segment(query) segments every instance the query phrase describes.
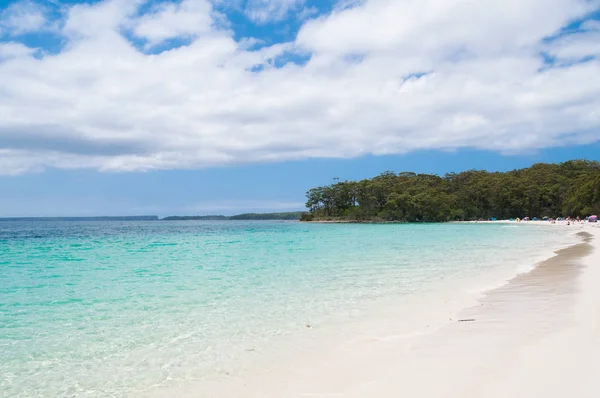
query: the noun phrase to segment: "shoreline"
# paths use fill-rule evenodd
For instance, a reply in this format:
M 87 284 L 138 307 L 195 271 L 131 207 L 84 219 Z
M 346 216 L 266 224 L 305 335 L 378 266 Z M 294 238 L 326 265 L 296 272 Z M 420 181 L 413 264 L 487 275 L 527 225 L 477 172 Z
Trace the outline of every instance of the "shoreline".
M 391 375 L 372 382 L 362 392 L 366 395 L 390 397 L 399 392 L 396 374 L 412 375 L 402 386 L 402 392 L 406 388 L 411 396 L 471 398 L 482 397 L 594 397 L 598 395 L 600 383 L 589 383 L 594 378 L 587 378 L 584 383 L 577 379 L 591 369 L 597 369 L 600 360 L 587 354 L 588 362 L 579 362 L 578 358 L 593 350 L 598 351 L 597 340 L 600 334 L 587 334 L 591 315 L 592 319 L 600 296 L 591 285 L 600 281 L 598 270 L 593 268 L 594 263 L 592 255 L 599 250 L 600 230 L 596 229 L 578 232 L 583 241 L 559 250 L 553 256 L 538 264 L 529 272 L 517 275 L 505 285 L 486 292 L 477 305 L 461 311 L 459 322 L 439 330 L 432 336 L 417 343 L 411 359 L 397 362 Z M 426 379 L 413 371 L 415 366 L 427 374 Z M 427 384 L 427 378 L 439 381 L 436 385 Z M 358 397 L 364 395 L 350 393 L 346 396 Z M 577 351 L 573 350 L 574 341 L 578 342 Z M 583 340 L 573 336 L 587 336 Z M 593 308 L 586 307 L 593 302 Z
M 330 220 L 297 220 L 302 223 L 323 224 L 444 224 L 448 223 L 453 224 L 499 224 L 508 223 L 518 225 L 566 225 L 566 221 L 559 221 L 554 224 L 548 221 L 538 220 L 530 220 L 517 222 L 506 219 L 493 221 L 489 220 L 463 221 L 421 221 L 417 222 L 401 221 L 375 220 L 358 220 L 336 219 Z M 572 225 L 581 225 L 586 224 L 593 225 L 593 223 L 588 223 L 584 221 L 579 222 L 573 221 Z
M 559 359 L 550 363 L 539 359 L 539 354 L 528 354 L 536 342 L 549 337 L 562 336 L 573 328 L 577 332 L 581 332 L 574 320 L 581 309 L 578 303 L 594 294 L 589 280 L 600 284 L 600 271 L 593 270 L 593 255 L 599 251 L 600 228 L 576 226 L 569 228 L 587 232 L 586 242 L 580 242 L 559 250 L 527 272 L 518 273 L 504 284 L 481 292 L 476 300 L 463 303 L 462 310 L 450 315 L 450 319 L 437 326 L 430 324 L 425 330 L 401 331 L 401 322 L 363 334 L 358 333 L 353 340 L 341 342 L 331 341 L 331 346 L 324 349 L 322 345 L 297 346 L 291 363 L 269 368 L 267 364 L 260 372 L 199 382 L 174 390 L 177 396 L 198 396 L 208 392 L 211 397 L 293 397 L 298 396 L 395 397 L 402 393 L 418 397 L 538 396 L 530 394 L 518 395 L 523 391 L 531 391 L 544 386 L 543 381 L 533 383 L 521 379 L 522 374 L 511 372 L 515 359 L 526 355 L 527 363 L 537 363 L 535 368 L 525 370 L 540 377 L 560 363 Z M 174 393 L 170 388 L 150 396 L 168 396 Z M 568 228 L 562 225 L 531 221 L 531 225 L 538 223 L 558 228 Z M 316 330 L 312 338 L 315 343 L 321 338 Z M 499 384 L 495 391 L 484 385 Z M 506 373 L 511 373 L 511 380 L 505 381 Z M 480 369 L 496 369 L 482 374 Z M 425 314 L 423 320 L 430 316 L 432 321 L 437 317 Z M 544 396 L 557 396 L 548 391 Z M 503 396 L 496 391 L 506 390 Z

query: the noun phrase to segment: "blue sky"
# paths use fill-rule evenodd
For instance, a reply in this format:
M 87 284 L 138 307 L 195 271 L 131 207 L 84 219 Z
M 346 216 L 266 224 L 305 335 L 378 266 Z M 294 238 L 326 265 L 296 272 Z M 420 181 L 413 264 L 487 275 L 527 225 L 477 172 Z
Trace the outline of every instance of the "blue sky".
M 306 189 L 331 182 L 333 177 L 358 180 L 387 170 L 441 173 L 471 169 L 505 170 L 528 166 L 537 161 L 556 162 L 574 158 L 600 159 L 600 1 L 591 0 L 527 0 L 516 2 L 445 0 L 211 0 L 0 1 L 0 216 L 112 215 L 135 214 L 230 214 L 248 211 L 280 211 L 301 209 Z
M 461 150 L 454 152 L 426 151 L 402 155 L 370 156 L 348 159 L 316 159 L 267 164 L 210 168 L 203 170 L 170 170 L 136 173 L 101 173 L 91 170 L 68 171 L 53 169 L 40 173 L 32 173 L 16 176 L 0 176 L 0 183 L 3 187 L 0 203 L 3 210 L 2 216 L 111 215 L 152 214 L 160 215 L 221 214 L 229 215 L 245 212 L 289 211 L 302 210 L 305 192 L 312 187 L 333 183 L 333 177 L 352 180 L 372 177 L 386 170 L 442 174 L 447 172 L 480 169 L 503 171 L 526 167 L 536 162 L 559 162 L 577 158 L 600 160 L 600 143 L 590 145 L 555 148 L 527 154 L 506 156 L 487 151 Z

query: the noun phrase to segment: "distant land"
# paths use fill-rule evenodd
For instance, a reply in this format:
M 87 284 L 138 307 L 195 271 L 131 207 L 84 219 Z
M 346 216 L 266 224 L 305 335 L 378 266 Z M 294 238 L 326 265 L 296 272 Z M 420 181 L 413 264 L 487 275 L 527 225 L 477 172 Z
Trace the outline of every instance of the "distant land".
M 161 221 L 178 221 L 199 220 L 228 220 L 228 217 L 223 215 L 204 215 L 202 216 L 170 216 L 162 218 Z
M 163 218 L 162 220 L 169 221 L 201 220 L 299 220 L 304 212 L 300 211 L 295 212 L 264 213 L 247 213 L 231 216 L 218 215 L 196 216 L 171 216 Z
M 8 217 L 0 218 L 0 222 L 5 221 L 175 221 L 198 220 L 289 220 L 299 220 L 304 212 L 298 211 L 296 212 L 262 213 L 247 213 L 230 216 L 218 215 L 190 216 L 172 216 L 161 218 L 155 215 L 131 216 L 110 216 L 88 217 Z
M 144 215 L 142 216 L 108 216 L 86 217 L 10 217 L 0 218 L 0 221 L 158 221 L 159 217 L 155 215 Z

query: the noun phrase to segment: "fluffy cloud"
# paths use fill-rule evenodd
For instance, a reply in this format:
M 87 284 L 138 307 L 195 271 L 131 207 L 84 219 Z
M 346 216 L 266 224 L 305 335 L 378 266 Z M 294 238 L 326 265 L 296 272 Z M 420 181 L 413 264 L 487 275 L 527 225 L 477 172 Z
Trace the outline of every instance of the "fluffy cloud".
M 0 45 L 0 167 L 1 173 L 19 173 L 51 167 L 129 171 L 174 168 L 187 168 L 320 157 L 348 157 L 370 154 L 403 153 L 418 149 L 481 148 L 509 152 L 600 140 L 600 68 L 596 22 L 589 20 L 579 32 L 556 36 L 565 25 L 592 12 L 594 3 L 583 0 L 478 0 L 372 0 L 339 6 L 332 13 L 304 23 L 295 41 L 252 50 L 253 37 L 237 42 L 206 0 L 188 0 L 145 8 L 143 1 L 106 0 L 94 5 L 77 5 L 67 9 L 60 33 L 67 43 L 60 53 L 34 58 L 32 50 L 16 44 Z M 170 39 L 186 38 L 189 44 L 156 54 L 147 54 L 128 39 L 132 35 L 154 45 Z M 546 66 L 540 53 L 550 54 L 561 62 Z M 288 60 L 311 57 L 307 62 L 298 65 Z
M 213 22 L 211 13 L 212 9 L 211 3 L 205 0 L 184 0 L 180 3 L 161 3 L 153 8 L 151 12 L 144 15 L 135 22 L 133 30 L 136 36 L 146 39 L 151 44 L 157 44 L 167 39 L 180 38 L 193 38 L 203 33 L 210 33 Z
M 0 42 L 0 61 L 11 58 L 21 57 L 33 54 L 35 50 L 25 46 L 21 43 L 9 42 L 4 43 Z
M 27 0 L 12 3 L 5 9 L 0 11 L 0 39 L 4 36 L 18 36 L 34 32 L 47 31 L 52 31 L 58 29 L 56 21 L 51 21 L 48 15 L 50 10 L 47 6 Z
M 562 63 L 571 63 L 589 57 L 595 57 L 600 56 L 600 30 L 598 31 L 594 31 L 576 34 L 573 34 L 562 37 L 553 41 L 546 46 L 548 53 L 557 57 Z

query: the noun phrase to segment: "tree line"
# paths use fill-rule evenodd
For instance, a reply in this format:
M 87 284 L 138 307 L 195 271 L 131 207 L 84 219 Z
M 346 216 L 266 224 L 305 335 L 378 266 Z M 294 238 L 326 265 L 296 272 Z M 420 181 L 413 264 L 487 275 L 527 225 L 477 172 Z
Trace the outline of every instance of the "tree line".
M 534 217 L 587 216 L 600 213 L 600 163 L 595 161 L 573 160 L 558 164 L 537 163 L 528 168 L 504 172 L 490 172 L 479 170 L 472 170 L 459 173 L 449 173 L 443 176 L 408 172 L 397 173 L 389 171 L 373 178 L 359 181 L 344 181 L 312 189 L 307 192 L 306 208 L 310 211 L 302 216 L 302 220 L 335 219 L 357 221 L 371 221 L 440 222 L 458 220 L 471 220 L 497 218 L 504 219 L 529 216 Z

